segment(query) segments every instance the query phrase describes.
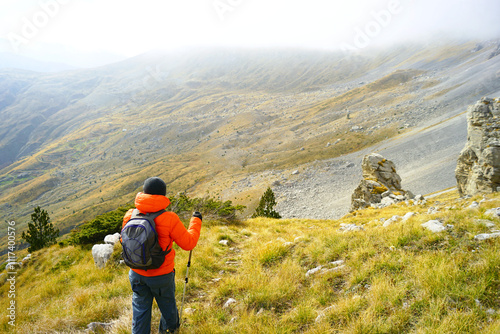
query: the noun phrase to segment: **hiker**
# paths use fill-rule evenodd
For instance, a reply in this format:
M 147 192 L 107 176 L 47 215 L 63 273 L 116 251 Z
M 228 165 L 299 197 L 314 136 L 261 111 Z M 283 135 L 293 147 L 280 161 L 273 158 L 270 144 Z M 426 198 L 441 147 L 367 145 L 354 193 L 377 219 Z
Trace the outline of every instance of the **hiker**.
M 179 327 L 179 316 L 175 299 L 175 274 L 174 265 L 175 251 L 171 248 L 174 241 L 181 249 L 189 251 L 195 247 L 199 238 L 202 221 L 202 215 L 198 212 L 194 212 L 187 230 L 176 214 L 172 212 L 164 211 L 153 215 L 156 227 L 158 242 L 161 247 L 163 263 L 156 269 L 137 269 L 132 266 L 129 272 L 129 278 L 133 294 L 132 303 L 133 311 L 132 334 L 149 334 L 151 330 L 151 315 L 153 298 L 155 299 L 162 315 L 159 327 L 159 333 L 174 333 Z M 137 194 L 135 200 L 136 212 L 133 208 L 125 214 L 123 221 L 123 228 L 130 219 L 142 214 L 154 213 L 166 209 L 170 202 L 166 195 L 166 183 L 158 177 L 151 177 L 144 182 L 143 191 Z M 126 237 L 122 228 L 122 239 Z M 124 255 L 125 263 L 129 265 Z

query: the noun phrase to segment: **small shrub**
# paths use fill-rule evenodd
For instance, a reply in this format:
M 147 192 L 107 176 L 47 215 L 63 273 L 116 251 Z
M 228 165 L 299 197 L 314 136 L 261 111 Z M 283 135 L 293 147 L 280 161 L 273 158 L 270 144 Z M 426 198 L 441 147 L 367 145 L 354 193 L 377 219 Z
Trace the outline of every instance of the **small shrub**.
M 34 212 L 31 216 L 32 223 L 28 223 L 28 230 L 22 233 L 22 239 L 23 239 L 30 244 L 28 251 L 31 252 L 38 250 L 51 245 L 55 243 L 56 239 L 59 235 L 59 230 L 54 228 L 52 223 L 50 222 L 50 218 L 46 210 L 42 210 L 38 205 L 34 210 Z
M 273 218 L 280 219 L 281 217 L 279 213 L 274 210 L 276 204 L 275 197 L 274 193 L 270 187 L 268 188 L 261 198 L 258 206 L 255 212 L 251 218 L 262 217 Z

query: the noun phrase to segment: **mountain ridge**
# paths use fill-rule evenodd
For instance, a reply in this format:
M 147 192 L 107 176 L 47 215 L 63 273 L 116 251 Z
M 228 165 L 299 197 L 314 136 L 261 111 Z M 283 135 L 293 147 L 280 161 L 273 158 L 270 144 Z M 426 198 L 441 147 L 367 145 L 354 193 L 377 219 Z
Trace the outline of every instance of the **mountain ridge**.
M 48 207 L 60 229 L 66 231 L 96 214 L 129 202 L 147 176 L 158 175 L 165 179 L 171 192 L 185 191 L 197 195 L 207 193 L 246 204 L 260 197 L 260 192 L 277 179 L 276 174 L 290 172 L 305 164 L 340 156 L 364 148 L 420 125 L 456 115 L 479 97 L 500 90 L 496 71 L 500 57 L 487 58 L 496 46 L 493 42 L 475 52 L 476 42 L 440 46 L 436 49 L 419 47 L 414 45 L 367 55 L 348 55 L 336 53 L 307 51 L 299 54 L 278 52 L 213 51 L 207 54 L 176 55 L 148 54 L 100 68 L 70 71 L 63 74 L 37 74 L 14 71 L 0 71 L 1 84 L 10 89 L 0 99 L 0 114 L 5 120 L 0 127 L 0 206 L 13 219 L 25 221 L 34 205 Z M 269 177 L 229 191 L 233 182 L 260 173 Z M 474 73 L 468 76 L 466 69 Z

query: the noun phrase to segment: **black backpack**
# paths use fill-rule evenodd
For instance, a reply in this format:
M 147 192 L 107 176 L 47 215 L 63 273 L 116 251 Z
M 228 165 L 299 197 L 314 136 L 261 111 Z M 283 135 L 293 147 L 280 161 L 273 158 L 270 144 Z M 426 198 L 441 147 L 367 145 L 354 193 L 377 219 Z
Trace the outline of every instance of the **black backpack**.
M 166 210 L 161 210 L 157 212 L 144 214 L 141 213 L 135 208 L 130 219 L 121 230 L 122 256 L 126 265 L 134 269 L 143 269 L 143 270 L 159 268 L 163 263 L 167 254 L 171 251 L 171 245 L 165 250 L 162 249 L 158 241 L 158 236 L 156 232 L 154 219 L 161 215 Z

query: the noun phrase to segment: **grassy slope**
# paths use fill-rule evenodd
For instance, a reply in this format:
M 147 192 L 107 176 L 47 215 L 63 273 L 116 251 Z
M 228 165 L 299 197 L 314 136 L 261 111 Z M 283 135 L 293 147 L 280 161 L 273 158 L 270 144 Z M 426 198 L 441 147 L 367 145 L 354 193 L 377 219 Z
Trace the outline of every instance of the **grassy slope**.
M 184 333 L 451 333 L 498 333 L 500 327 L 500 238 L 477 242 L 473 236 L 490 230 L 474 220 L 487 218 L 484 214 L 486 209 L 500 206 L 500 194 L 490 195 L 479 209 L 467 209 L 472 200 L 461 200 L 452 192 L 431 199 L 423 206 L 396 205 L 385 209 L 367 209 L 334 221 L 253 219 L 237 225 L 226 225 L 215 222 L 205 222 L 199 243 L 194 252 L 185 306 L 196 310 L 185 318 Z M 52 332 L 75 333 L 83 330 L 88 323 L 95 321 L 115 321 L 111 333 L 128 333 L 131 320 L 131 296 L 126 267 L 118 265 L 119 248 L 105 271 L 95 269 L 89 249 L 53 246 L 49 249 L 34 253 L 32 262 L 19 271 L 16 283 L 18 308 L 16 321 L 18 333 Z M 181 298 L 188 252 L 178 251 L 177 256 L 177 301 Z M 430 219 L 439 219 L 455 228 L 435 235 L 419 226 Z M 380 219 L 404 214 L 410 210 L 419 214 L 404 223 L 400 221 L 384 228 Z M 345 267 L 340 270 L 306 276 L 307 271 L 320 265 L 327 269 L 333 268 L 332 261 L 345 260 Z M 341 223 L 364 225 L 364 231 L 342 233 L 339 229 Z M 8 302 L 6 295 L 8 284 L 0 286 L 0 309 L 5 310 Z M 7 317 L 1 317 L 0 330 L 8 331 Z M 222 307 L 229 297 L 238 301 L 227 309 Z M 430 206 L 438 207 L 440 212 L 428 216 L 427 211 Z M 158 326 L 159 314 L 155 306 L 153 326 Z M 227 247 L 218 243 L 223 239 L 231 241 Z M 319 322 L 314 321 L 323 311 L 325 316 Z M 487 309 L 493 309 L 497 312 L 491 315 Z M 495 220 L 498 229 L 500 222 Z

